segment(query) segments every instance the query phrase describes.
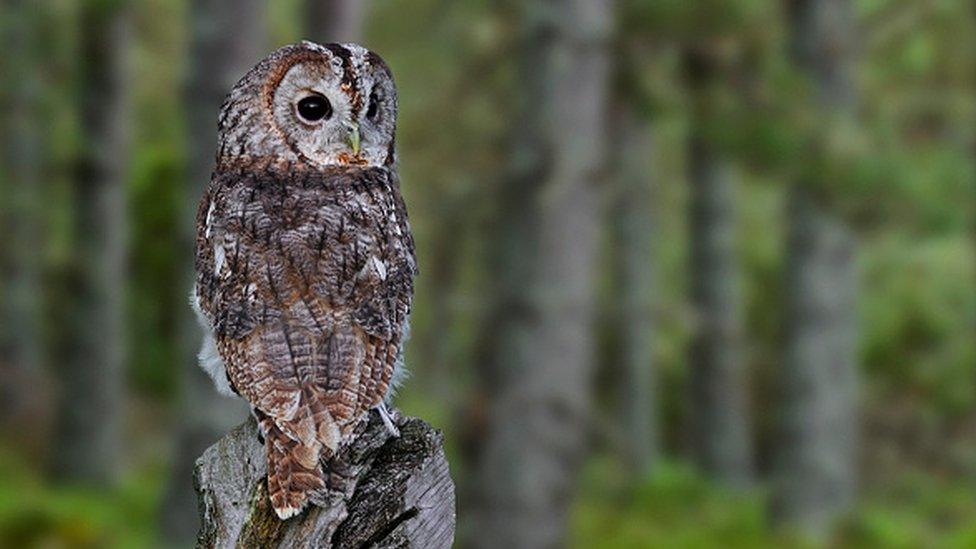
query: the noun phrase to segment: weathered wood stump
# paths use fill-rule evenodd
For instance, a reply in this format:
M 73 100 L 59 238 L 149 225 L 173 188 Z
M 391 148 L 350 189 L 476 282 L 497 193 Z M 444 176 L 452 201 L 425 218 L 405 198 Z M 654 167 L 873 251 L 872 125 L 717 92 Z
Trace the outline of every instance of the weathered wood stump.
M 202 526 L 198 538 L 198 547 L 291 548 L 401 547 L 446 548 L 453 544 L 455 524 L 455 494 L 443 448 L 442 435 L 422 420 L 393 415 L 401 436 L 391 436 L 374 410 L 367 421 L 360 427 L 353 441 L 324 466 L 329 473 L 328 490 L 301 514 L 285 521 L 279 520 L 271 507 L 266 488 L 266 451 L 253 418 L 243 423 L 207 450 L 196 462 L 194 484 L 198 494 Z

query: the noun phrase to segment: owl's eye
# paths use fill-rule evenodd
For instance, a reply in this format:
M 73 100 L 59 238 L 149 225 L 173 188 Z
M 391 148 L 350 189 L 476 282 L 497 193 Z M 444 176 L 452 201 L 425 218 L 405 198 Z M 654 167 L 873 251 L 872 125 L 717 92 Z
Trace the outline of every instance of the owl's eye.
M 300 117 L 306 121 L 313 122 L 330 117 L 332 113 L 332 105 L 326 97 L 319 95 L 310 95 L 300 100 L 297 105 L 297 111 Z
M 368 119 L 373 120 L 375 119 L 378 113 L 378 107 L 380 102 L 380 98 L 375 90 L 370 95 L 368 108 L 367 109 L 366 115 Z

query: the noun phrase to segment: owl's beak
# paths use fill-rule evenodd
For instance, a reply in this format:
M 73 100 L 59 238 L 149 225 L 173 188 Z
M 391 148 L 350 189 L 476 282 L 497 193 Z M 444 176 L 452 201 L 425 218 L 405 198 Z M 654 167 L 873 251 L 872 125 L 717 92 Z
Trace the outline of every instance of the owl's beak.
M 353 155 L 358 155 L 360 151 L 360 138 L 359 127 L 357 123 L 352 123 L 347 126 L 349 133 L 347 138 L 349 144 L 353 151 Z

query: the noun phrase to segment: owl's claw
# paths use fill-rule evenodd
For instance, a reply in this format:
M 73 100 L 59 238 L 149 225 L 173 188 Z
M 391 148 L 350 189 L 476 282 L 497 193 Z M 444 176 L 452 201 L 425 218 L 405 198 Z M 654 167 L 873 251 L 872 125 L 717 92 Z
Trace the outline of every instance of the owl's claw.
M 400 433 L 393 421 L 390 413 L 385 403 L 381 403 L 376 407 L 389 433 L 394 437 L 399 437 Z

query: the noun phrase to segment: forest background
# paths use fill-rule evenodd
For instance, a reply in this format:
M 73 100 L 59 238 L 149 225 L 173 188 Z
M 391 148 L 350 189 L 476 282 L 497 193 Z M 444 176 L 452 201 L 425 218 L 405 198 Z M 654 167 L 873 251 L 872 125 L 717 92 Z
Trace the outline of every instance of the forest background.
M 459 547 L 780 547 L 785 546 L 976 547 L 976 4 L 962 0 L 537 0 L 356 0 L 4 0 L 0 6 L 0 507 L 0 547 L 103 547 L 188 546 L 198 523 L 190 475 L 193 458 L 246 415 L 240 404 L 218 397 L 194 364 L 200 334 L 188 306 L 195 207 L 212 167 L 218 107 L 235 80 L 274 48 L 299 40 L 361 42 L 386 58 L 399 84 L 399 166 L 421 266 L 406 362 L 412 373 L 395 405 L 443 430 L 458 491 Z

